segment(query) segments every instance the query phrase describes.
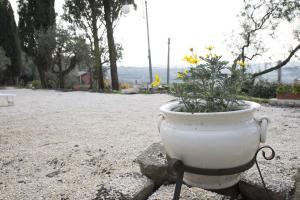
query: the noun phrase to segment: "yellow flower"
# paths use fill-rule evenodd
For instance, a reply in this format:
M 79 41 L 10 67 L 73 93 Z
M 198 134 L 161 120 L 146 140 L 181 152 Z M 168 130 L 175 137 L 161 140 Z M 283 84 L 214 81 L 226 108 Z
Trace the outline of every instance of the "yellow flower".
M 246 68 L 244 67 L 248 64 L 246 62 L 242 60 L 238 60 L 236 63 L 239 65 L 240 65 L 241 68 Z
M 184 56 L 183 60 L 191 64 L 197 64 L 201 61 L 200 60 L 197 56 L 196 54 L 192 54 L 192 55 L 189 56 L 189 55 Z
M 186 55 L 185 55 L 183 59 L 184 61 L 189 62 L 190 62 L 190 56 Z
M 207 50 L 212 51 L 215 47 L 211 45 L 210 45 L 206 47 Z
M 188 75 L 188 70 L 185 69 L 183 72 L 179 72 L 177 73 L 177 77 L 178 79 L 182 79 L 182 78 L 186 77 L 187 73 Z
M 180 79 L 184 78 L 185 77 L 183 73 L 179 72 L 177 72 L 177 78 Z
M 160 78 L 158 74 L 156 72 L 155 79 L 151 84 L 152 87 L 158 87 L 160 84 Z

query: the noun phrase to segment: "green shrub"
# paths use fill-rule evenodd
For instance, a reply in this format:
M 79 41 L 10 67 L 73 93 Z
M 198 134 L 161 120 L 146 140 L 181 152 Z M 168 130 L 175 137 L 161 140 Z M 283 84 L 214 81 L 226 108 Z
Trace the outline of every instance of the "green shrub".
M 293 93 L 296 94 L 300 94 L 300 85 L 294 85 L 293 88 Z
M 32 83 L 32 88 L 34 89 L 38 89 L 42 88 L 41 85 L 41 84 L 40 80 L 33 80 Z
M 256 83 L 255 83 L 249 91 L 249 95 L 254 97 L 265 98 L 265 99 L 277 97 L 276 96 L 277 83 L 273 82 L 271 82 L 264 80 L 260 80 Z
M 300 92 L 300 86 L 298 85 L 279 85 L 277 88 L 277 94 L 283 94 L 288 93 L 299 94 Z

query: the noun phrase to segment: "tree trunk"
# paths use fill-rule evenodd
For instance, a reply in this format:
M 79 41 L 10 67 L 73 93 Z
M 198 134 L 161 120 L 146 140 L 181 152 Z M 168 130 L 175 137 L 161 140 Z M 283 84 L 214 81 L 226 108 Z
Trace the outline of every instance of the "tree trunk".
M 62 89 L 64 88 L 64 77 L 62 71 L 62 67 L 60 63 L 59 68 L 59 88 Z
M 101 62 L 101 57 L 99 45 L 98 31 L 97 24 L 97 19 L 93 4 L 91 4 L 92 25 L 92 30 L 94 46 L 94 56 L 96 68 L 98 72 L 98 89 L 100 90 L 104 90 L 104 80 L 102 67 Z
M 90 79 L 90 84 L 89 89 L 93 89 L 93 76 L 92 69 L 93 68 L 89 67 Z
M 112 85 L 112 89 L 115 90 L 119 90 L 119 85 L 117 67 L 117 54 L 114 40 L 112 23 L 111 14 L 111 0 L 103 0 L 104 9 L 105 19 L 106 24 L 107 36 L 109 51 L 111 77 Z
M 59 68 L 58 74 L 59 82 L 59 88 L 62 89 L 64 88 L 64 80 L 62 66 L 61 53 L 62 55 L 61 49 L 59 49 L 57 55 L 57 64 Z
M 41 86 L 44 90 L 45 89 L 47 88 L 46 77 L 45 72 L 43 68 L 37 65 L 38 70 L 41 84 Z

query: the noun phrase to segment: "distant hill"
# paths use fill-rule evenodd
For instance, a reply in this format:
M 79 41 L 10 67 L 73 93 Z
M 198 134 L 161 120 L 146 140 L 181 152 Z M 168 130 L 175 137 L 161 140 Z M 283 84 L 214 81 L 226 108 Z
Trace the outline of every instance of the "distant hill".
M 146 67 L 120 67 L 118 68 L 119 80 L 122 82 L 126 82 L 135 83 L 136 81 L 140 84 L 149 82 L 149 69 Z M 289 65 L 282 68 L 282 81 L 288 83 L 292 83 L 296 78 L 300 78 L 300 63 L 296 64 L 289 64 Z M 154 67 L 153 70 L 153 78 L 157 72 L 158 73 L 161 79 L 161 83 L 166 83 L 167 75 L 167 69 L 163 67 Z M 185 69 L 183 68 L 172 68 L 171 66 L 170 71 L 170 82 L 175 82 L 179 80 L 176 80 L 177 72 L 181 72 Z M 271 81 L 277 81 L 277 71 L 274 71 L 260 77 Z M 259 69 L 263 70 L 264 69 L 263 65 L 254 65 L 249 69 L 253 72 L 255 71 L 259 71 Z

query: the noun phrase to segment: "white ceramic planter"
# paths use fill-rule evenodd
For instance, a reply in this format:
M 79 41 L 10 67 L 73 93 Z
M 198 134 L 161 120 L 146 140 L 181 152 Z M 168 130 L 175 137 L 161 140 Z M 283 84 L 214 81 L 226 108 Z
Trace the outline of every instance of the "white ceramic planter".
M 174 102 L 163 105 L 160 109 L 161 113 L 158 128 L 167 153 L 172 158 L 180 159 L 185 165 L 198 168 L 219 169 L 237 167 L 247 163 L 253 158 L 260 144 L 266 141 L 266 136 L 268 121 L 268 117 L 263 117 L 258 120 L 254 119 L 254 112 L 261 106 L 257 103 L 245 101 L 246 105 L 245 109 L 236 111 L 228 112 L 204 113 L 195 113 L 175 112 L 171 110 L 178 106 L 179 102 Z M 209 189 L 220 189 L 229 187 L 235 185 L 239 180 L 240 174 L 229 175 L 225 176 L 207 176 L 197 175 L 189 173 L 184 173 L 184 180 L 188 185 Z

